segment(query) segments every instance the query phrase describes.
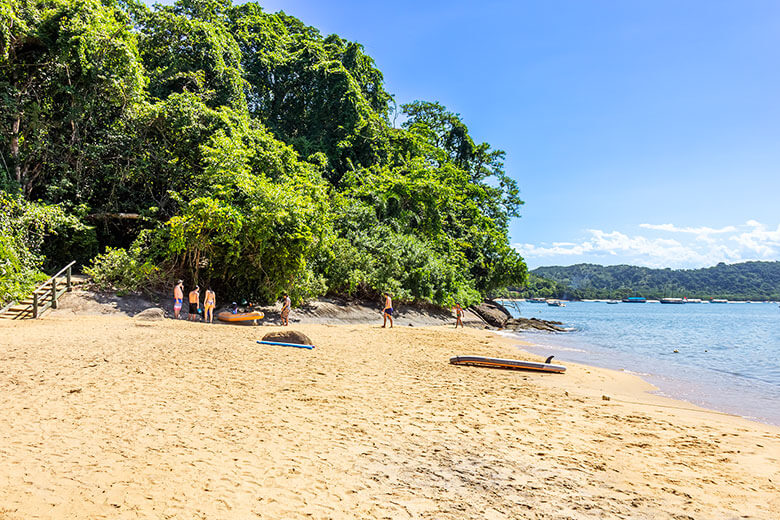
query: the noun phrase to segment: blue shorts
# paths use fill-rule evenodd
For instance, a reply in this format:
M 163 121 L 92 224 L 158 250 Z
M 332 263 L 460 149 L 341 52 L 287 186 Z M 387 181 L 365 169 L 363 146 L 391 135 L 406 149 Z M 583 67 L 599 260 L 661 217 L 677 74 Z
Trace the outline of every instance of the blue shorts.
M 387 316 L 392 316 L 393 314 L 393 308 L 388 308 L 384 310 L 384 314 L 389 315 Z

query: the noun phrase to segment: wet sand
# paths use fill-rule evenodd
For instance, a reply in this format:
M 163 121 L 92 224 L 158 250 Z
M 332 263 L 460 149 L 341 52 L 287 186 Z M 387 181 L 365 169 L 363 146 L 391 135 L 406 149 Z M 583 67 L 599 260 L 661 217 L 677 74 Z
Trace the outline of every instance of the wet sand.
M 0 514 L 2 520 L 36 518 L 481 518 L 780 519 L 780 429 L 648 394 L 650 385 L 629 374 L 571 364 L 564 376 L 451 366 L 448 357 L 467 354 L 540 359 L 518 351 L 515 342 L 483 330 L 409 327 L 382 329 L 377 325 L 294 325 L 316 342 L 316 350 L 260 346 L 254 341 L 275 327 L 214 326 L 176 321 L 145 322 L 122 316 L 75 316 L 0 323 Z

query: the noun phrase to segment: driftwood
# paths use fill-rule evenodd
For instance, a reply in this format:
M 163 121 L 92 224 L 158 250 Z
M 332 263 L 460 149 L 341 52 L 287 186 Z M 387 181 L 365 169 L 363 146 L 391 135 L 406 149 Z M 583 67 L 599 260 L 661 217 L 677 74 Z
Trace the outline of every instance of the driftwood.
M 141 218 L 141 215 L 137 213 L 99 213 L 95 214 L 87 215 L 87 218 L 95 220 L 109 220 L 113 219 L 126 220 L 137 220 Z

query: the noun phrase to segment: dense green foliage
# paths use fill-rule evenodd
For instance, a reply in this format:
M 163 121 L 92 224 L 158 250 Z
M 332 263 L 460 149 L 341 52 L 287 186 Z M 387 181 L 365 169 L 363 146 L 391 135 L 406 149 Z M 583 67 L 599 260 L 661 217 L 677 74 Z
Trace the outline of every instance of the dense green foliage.
M 360 44 L 328 36 L 283 13 L 269 14 L 253 2 L 234 7 L 228 0 L 185 0 L 151 9 L 133 0 L 6 0 L 0 10 L 0 189 L 46 204 L 55 203 L 83 224 L 11 262 L 33 273 L 41 267 L 41 253 L 54 262 L 71 252 L 94 257 L 96 235 L 105 254 L 95 258 L 89 270 L 97 284 L 131 290 L 163 288 L 175 278 L 211 286 L 223 294 L 271 301 L 287 290 L 298 300 L 328 293 L 363 297 L 389 289 L 397 298 L 445 304 L 474 302 L 487 293 L 525 281 L 526 265 L 508 243 L 508 225 L 521 206 L 516 183 L 503 172 L 504 153 L 474 140 L 461 118 L 437 103 L 419 101 L 398 107 L 384 87 L 382 74 Z M 404 122 L 400 129 L 389 122 L 398 114 Z
M 96 246 L 93 230 L 80 223 L 76 217 L 67 215 L 58 206 L 29 203 L 18 197 L 12 197 L 0 192 L 0 302 L 15 300 L 26 295 L 38 281 L 47 277 L 39 272 L 44 266 L 44 254 L 48 245 L 50 258 L 57 259 L 58 247 L 88 249 Z
M 580 299 L 600 299 L 623 298 L 631 296 L 643 296 L 647 298 L 682 297 L 707 299 L 712 298 L 739 300 L 780 300 L 780 262 L 745 262 L 736 264 L 721 263 L 709 268 L 683 270 L 657 269 L 624 265 L 608 266 L 581 264 L 565 267 L 540 267 L 532 271 L 529 285 L 520 294 L 524 297 L 550 297 Z

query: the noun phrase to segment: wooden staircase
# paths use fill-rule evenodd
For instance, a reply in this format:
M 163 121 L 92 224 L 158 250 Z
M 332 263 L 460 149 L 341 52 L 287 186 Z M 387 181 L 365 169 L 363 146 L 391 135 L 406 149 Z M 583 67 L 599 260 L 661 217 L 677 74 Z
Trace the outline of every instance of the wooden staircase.
M 41 284 L 26 298 L 20 301 L 13 302 L 0 310 L 0 319 L 18 320 L 40 318 L 48 309 L 57 309 L 59 297 L 86 282 L 86 277 L 71 274 L 71 268 L 76 262 L 72 262 L 56 274 Z

